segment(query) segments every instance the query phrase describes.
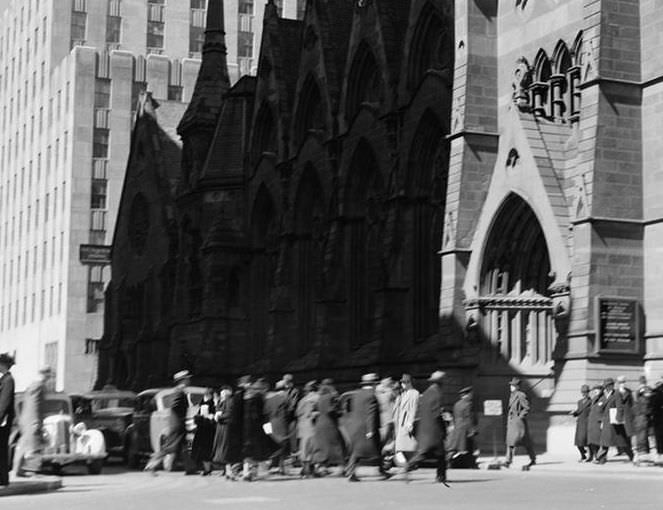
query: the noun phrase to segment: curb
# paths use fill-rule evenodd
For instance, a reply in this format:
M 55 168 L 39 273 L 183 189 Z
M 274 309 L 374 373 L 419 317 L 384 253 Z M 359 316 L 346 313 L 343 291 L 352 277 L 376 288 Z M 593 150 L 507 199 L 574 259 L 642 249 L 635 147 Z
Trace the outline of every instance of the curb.
M 50 492 L 53 492 L 63 487 L 61 478 L 56 479 L 46 480 L 29 480 L 23 481 L 11 480 L 10 485 L 0 489 L 0 497 L 9 496 L 35 494 Z

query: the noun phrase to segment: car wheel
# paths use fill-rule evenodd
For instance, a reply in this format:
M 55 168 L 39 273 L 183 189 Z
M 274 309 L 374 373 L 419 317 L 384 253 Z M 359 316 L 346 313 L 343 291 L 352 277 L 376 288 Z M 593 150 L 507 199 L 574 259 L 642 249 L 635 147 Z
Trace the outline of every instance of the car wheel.
M 103 459 L 99 459 L 91 461 L 87 464 L 87 466 L 88 474 L 93 475 L 97 475 L 101 473 L 102 472 L 103 464 Z

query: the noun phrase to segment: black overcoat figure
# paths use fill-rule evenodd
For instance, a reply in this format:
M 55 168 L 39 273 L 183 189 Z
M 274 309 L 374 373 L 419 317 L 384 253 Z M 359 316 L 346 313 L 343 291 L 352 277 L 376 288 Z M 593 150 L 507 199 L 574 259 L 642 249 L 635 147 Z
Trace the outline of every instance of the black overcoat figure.
M 263 393 L 251 388 L 245 391 L 243 403 L 242 440 L 242 456 L 245 460 L 249 459 L 254 462 L 267 460 L 271 454 L 275 449 L 274 444 L 266 434 L 262 426 L 270 420 L 265 411 Z
M 584 447 L 589 444 L 588 437 L 588 424 L 592 401 L 589 396 L 586 396 L 578 400 L 576 409 L 572 413 L 576 418 L 576 425 L 574 441 L 575 446 L 580 447 Z
M 8 371 L 0 376 L 0 486 L 5 486 L 9 484 L 9 439 L 10 433 L 15 416 L 15 384 L 11 373 Z
M 328 465 L 341 465 L 345 460 L 345 446 L 343 438 L 339 430 L 338 423 L 339 410 L 338 407 L 338 399 L 335 392 L 321 391 L 316 406 L 317 416 L 314 427 L 314 437 L 313 442 L 314 446 L 313 461 L 315 464 Z

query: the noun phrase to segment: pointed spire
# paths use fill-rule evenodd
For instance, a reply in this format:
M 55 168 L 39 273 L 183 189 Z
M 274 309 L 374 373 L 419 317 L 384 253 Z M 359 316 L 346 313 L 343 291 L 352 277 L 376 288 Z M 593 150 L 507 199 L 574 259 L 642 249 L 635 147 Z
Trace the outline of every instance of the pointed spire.
M 191 101 L 178 127 L 178 133 L 183 137 L 196 128 L 206 130 L 214 130 L 221 107 L 223 97 L 230 87 L 230 83 L 227 64 L 225 38 L 223 0 L 208 0 L 205 39 L 202 51 L 202 61 Z

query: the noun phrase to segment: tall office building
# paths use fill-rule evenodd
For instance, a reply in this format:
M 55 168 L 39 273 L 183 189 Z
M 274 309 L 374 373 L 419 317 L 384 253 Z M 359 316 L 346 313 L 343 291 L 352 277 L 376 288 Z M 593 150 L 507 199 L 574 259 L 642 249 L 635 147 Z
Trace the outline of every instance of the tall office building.
M 19 390 L 30 382 L 40 365 L 49 364 L 56 369 L 56 388 L 74 392 L 90 388 L 96 373 L 96 346 L 103 329 L 103 291 L 109 277 L 107 264 L 117 208 L 130 146 L 130 131 L 137 98 L 142 90 L 149 90 L 157 101 L 189 102 L 195 84 L 204 32 L 206 0 L 14 0 L 0 20 L 0 351 L 16 352 L 17 364 L 14 370 Z

